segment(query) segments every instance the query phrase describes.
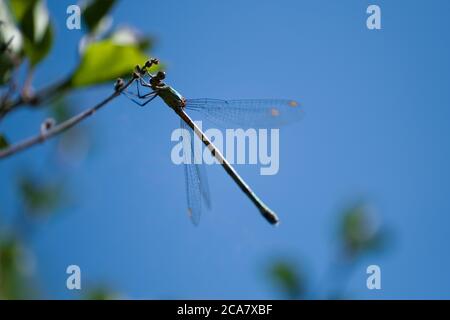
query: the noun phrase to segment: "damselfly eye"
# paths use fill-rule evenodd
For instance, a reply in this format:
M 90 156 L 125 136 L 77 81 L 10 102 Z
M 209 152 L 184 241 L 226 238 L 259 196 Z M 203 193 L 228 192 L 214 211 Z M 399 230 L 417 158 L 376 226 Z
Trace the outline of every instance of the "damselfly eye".
M 156 78 L 160 80 L 164 80 L 166 76 L 165 72 L 161 71 L 158 71 L 157 76 L 156 74 Z

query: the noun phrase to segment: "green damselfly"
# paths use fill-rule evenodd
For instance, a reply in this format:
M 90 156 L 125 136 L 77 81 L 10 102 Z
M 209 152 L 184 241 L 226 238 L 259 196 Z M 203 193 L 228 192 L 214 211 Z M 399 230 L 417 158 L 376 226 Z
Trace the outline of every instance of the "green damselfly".
M 138 105 L 144 106 L 159 96 L 180 118 L 181 127 L 195 133 L 238 186 L 248 197 L 258 209 L 264 218 L 271 224 L 277 224 L 279 220 L 276 214 L 256 195 L 245 181 L 240 176 L 230 163 L 225 158 L 221 152 L 201 130 L 186 112 L 186 110 L 197 111 L 213 122 L 220 124 L 231 124 L 240 126 L 275 127 L 299 119 L 302 115 L 302 111 L 297 102 L 293 100 L 281 99 L 226 100 L 212 99 L 186 99 L 172 87 L 164 83 L 165 73 L 159 70 L 156 74 L 152 74 L 148 71 L 153 65 L 158 64 L 158 59 L 153 59 L 146 62 L 143 67 L 136 67 L 136 79 L 137 93 L 127 91 L 123 93 Z M 193 161 L 188 161 L 184 163 L 188 209 L 189 215 L 194 224 L 199 224 L 202 208 L 202 198 L 209 208 L 210 202 L 207 180 L 200 166 Z M 149 88 L 149 92 L 141 94 L 142 87 Z

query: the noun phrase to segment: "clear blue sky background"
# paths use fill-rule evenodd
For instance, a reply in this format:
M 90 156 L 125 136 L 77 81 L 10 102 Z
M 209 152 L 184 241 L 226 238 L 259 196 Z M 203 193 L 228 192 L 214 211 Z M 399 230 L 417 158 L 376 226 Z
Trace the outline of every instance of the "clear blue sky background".
M 13 212 L 18 200 L 11 181 L 25 167 L 49 176 L 63 173 L 72 195 L 72 202 L 58 215 L 39 226 L 30 242 L 37 255 L 36 272 L 49 298 L 70 298 L 78 296 L 65 288 L 66 265 L 79 264 L 86 287 L 104 282 L 131 298 L 279 298 L 266 276 L 267 265 L 273 257 L 287 256 L 305 265 L 312 287 L 323 292 L 328 286 L 321 282 L 334 251 L 334 232 L 341 207 L 358 197 L 368 198 L 394 236 L 387 252 L 364 260 L 357 265 L 347 287 L 347 295 L 357 298 L 450 298 L 450 258 L 448 253 L 450 213 L 450 92 L 448 25 L 449 1 L 438 1 L 180 1 L 122 1 L 113 11 L 115 25 L 133 25 L 157 39 L 153 53 L 168 65 L 168 82 L 187 97 L 240 98 L 273 97 L 292 97 L 302 101 L 306 114 L 301 123 L 281 129 L 280 172 L 275 176 L 259 176 L 259 167 L 242 165 L 237 168 L 262 198 L 278 212 L 282 222 L 278 229 L 268 225 L 220 167 L 207 167 L 214 209 L 204 214 L 199 227 L 193 227 L 186 215 L 183 169 L 170 162 L 171 132 L 180 123 L 174 114 L 159 101 L 142 110 L 121 97 L 85 124 L 94 138 L 89 156 L 81 164 L 62 168 L 47 160 L 54 143 L 33 149 L 0 164 L 0 183 L 5 211 Z M 60 78 L 77 64 L 76 44 L 83 33 L 65 29 L 66 8 L 71 1 L 52 1 L 49 5 L 56 27 L 56 48 L 39 68 L 37 80 L 44 84 Z M 0 125 L 14 141 L 34 133 L 45 113 L 22 110 Z M 365 269 L 368 264 L 379 264 L 382 269 L 382 291 L 367 291 Z M 380 4 L 382 11 L 382 31 L 369 31 L 365 25 L 367 5 Z M 79 107 L 88 106 L 107 95 L 111 88 L 107 86 L 79 93 L 75 98 Z

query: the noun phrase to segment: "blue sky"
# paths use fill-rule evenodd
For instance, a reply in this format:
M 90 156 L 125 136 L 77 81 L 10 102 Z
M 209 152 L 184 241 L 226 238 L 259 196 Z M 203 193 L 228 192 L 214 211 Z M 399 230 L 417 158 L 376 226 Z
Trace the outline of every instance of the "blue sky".
M 170 135 L 180 121 L 160 100 L 140 109 L 123 98 L 118 99 L 85 124 L 94 139 L 89 154 L 82 163 L 62 168 L 47 161 L 54 142 L 23 153 L 0 164 L 0 183 L 6 210 L 11 212 L 19 200 L 10 186 L 15 174 L 25 167 L 50 176 L 63 173 L 73 195 L 70 206 L 40 226 L 30 242 L 37 255 L 36 268 L 41 283 L 50 298 L 77 297 L 65 288 L 66 265 L 79 264 L 85 284 L 107 283 L 130 298 L 279 298 L 265 275 L 267 264 L 272 257 L 285 256 L 305 264 L 313 289 L 327 289 L 318 285 L 334 252 L 333 236 L 340 209 L 350 201 L 363 197 L 371 203 L 394 236 L 387 253 L 369 257 L 357 265 L 347 287 L 347 294 L 354 298 L 450 298 L 450 258 L 445 246 L 449 241 L 450 137 L 450 70 L 447 17 L 450 7 L 449 1 L 418 2 L 394 1 L 180 1 L 122 1 L 113 11 L 114 25 L 131 25 L 155 37 L 156 43 L 152 53 L 167 64 L 167 81 L 188 98 L 251 98 L 282 97 L 298 99 L 306 110 L 303 121 L 280 130 L 280 172 L 275 176 L 259 176 L 259 167 L 240 165 L 236 168 L 258 194 L 279 214 L 282 223 L 276 228 L 269 226 L 218 165 L 207 168 L 214 209 L 204 213 L 200 225 L 194 228 L 186 216 L 183 169 L 170 162 Z M 70 1 L 48 1 L 56 28 L 56 47 L 37 72 L 37 81 L 44 84 L 60 78 L 77 65 L 76 44 L 83 33 L 65 29 L 66 8 Z M 0 125 L 14 141 L 33 133 L 46 114 L 22 110 Z M 80 108 L 91 105 L 109 93 L 109 86 L 79 92 L 74 99 Z M 367 291 L 365 269 L 368 264 L 379 264 L 382 270 L 382 291 Z M 369 4 L 378 4 L 382 11 L 382 30 L 372 32 L 365 27 L 366 9 Z

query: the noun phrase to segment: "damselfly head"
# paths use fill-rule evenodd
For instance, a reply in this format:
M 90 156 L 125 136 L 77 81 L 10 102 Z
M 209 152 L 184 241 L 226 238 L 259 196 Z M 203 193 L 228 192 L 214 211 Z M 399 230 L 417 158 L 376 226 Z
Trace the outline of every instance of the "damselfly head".
M 158 71 L 157 74 L 150 79 L 150 83 L 153 89 L 156 90 L 156 88 L 165 84 L 161 81 L 165 79 L 165 72 L 161 71 Z
M 160 80 L 164 80 L 166 76 L 165 72 L 161 71 L 158 71 L 155 77 L 156 79 Z

